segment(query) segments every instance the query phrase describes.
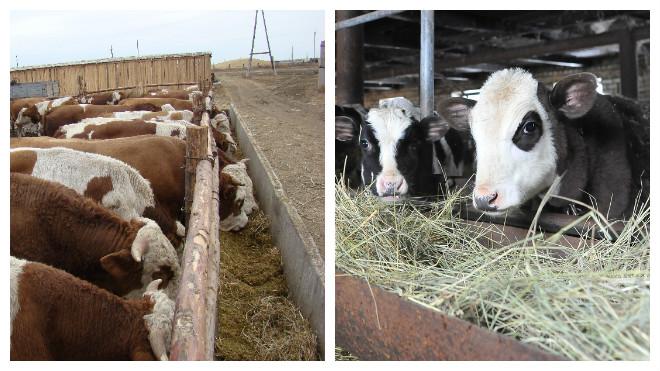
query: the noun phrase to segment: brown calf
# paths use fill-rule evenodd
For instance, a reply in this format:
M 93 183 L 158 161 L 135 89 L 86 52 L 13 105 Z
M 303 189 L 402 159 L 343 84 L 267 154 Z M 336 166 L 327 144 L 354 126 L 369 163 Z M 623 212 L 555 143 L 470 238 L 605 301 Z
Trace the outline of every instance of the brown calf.
M 170 136 L 182 139 L 186 139 L 186 125 L 182 122 L 150 122 L 138 119 L 132 120 L 120 120 L 101 123 L 97 124 L 84 122 L 66 125 L 59 128 L 53 135 L 56 138 L 102 139 L 107 139 L 147 135 Z
M 123 299 L 63 271 L 43 264 L 10 257 L 10 357 L 12 361 L 29 360 L 167 360 L 174 309 L 174 303 L 163 293 L 156 290 L 158 280 L 149 285 L 143 297 L 138 299 Z
M 166 104 L 170 104 L 172 106 L 177 110 L 186 110 L 193 111 L 193 104 L 191 101 L 187 100 L 172 98 L 128 98 L 120 101 L 119 105 L 132 105 L 149 103 L 154 105 L 160 107 Z
M 166 208 L 177 220 L 183 220 L 184 186 L 184 172 L 186 145 L 184 141 L 176 138 L 152 136 L 147 135 L 134 137 L 92 141 L 77 139 L 57 139 L 45 137 L 35 138 L 11 138 L 10 143 L 10 148 L 25 147 L 47 148 L 60 146 L 77 150 L 105 155 L 122 161 L 133 167 L 145 178 L 150 182 L 158 204 Z M 234 210 L 243 200 L 230 197 L 231 192 L 222 192 L 223 182 L 220 183 L 221 190 L 220 209 Z M 236 162 L 219 151 L 219 158 L 221 170 L 227 164 Z M 223 199 L 222 194 L 228 196 Z
M 56 132 L 59 127 L 64 125 L 78 122 L 86 118 L 98 117 L 108 113 L 130 111 L 152 111 L 150 112 L 160 111 L 160 106 L 156 106 L 146 103 L 145 104 L 127 105 L 91 105 L 87 104 L 81 105 L 73 105 L 63 106 L 55 108 L 44 117 L 43 128 L 43 135 L 51 136 Z
M 123 99 L 127 98 L 127 94 L 123 92 L 114 91 L 112 92 L 108 92 L 89 94 L 82 97 L 78 99 L 81 104 L 106 105 L 115 105 Z
M 155 279 L 163 279 L 163 285 L 172 297 L 177 293 L 180 269 L 176 251 L 154 222 L 145 218 L 134 219 L 128 223 L 95 202 L 60 184 L 17 173 L 10 173 L 10 220 L 11 228 L 10 251 L 12 256 L 44 263 L 59 268 L 117 294 L 134 296 L 143 292 L 147 284 Z

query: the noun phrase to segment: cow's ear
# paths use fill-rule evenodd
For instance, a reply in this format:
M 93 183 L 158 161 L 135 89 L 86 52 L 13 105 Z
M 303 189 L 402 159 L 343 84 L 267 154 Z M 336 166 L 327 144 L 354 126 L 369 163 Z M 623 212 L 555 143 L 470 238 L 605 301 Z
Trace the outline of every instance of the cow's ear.
M 429 116 L 421 120 L 420 124 L 425 131 L 426 139 L 430 141 L 436 141 L 442 139 L 449 129 L 449 125 L 447 121 L 437 116 Z
M 460 131 L 470 131 L 470 126 L 469 119 L 470 111 L 476 103 L 476 101 L 470 99 L 457 97 L 453 97 L 440 101 L 438 108 L 441 116 L 447 121 L 449 126 L 454 129 Z
M 335 136 L 336 140 L 343 141 L 352 141 L 356 134 L 356 125 L 355 121 L 351 118 L 347 116 L 335 116 Z
M 579 73 L 568 76 L 556 83 L 551 93 L 550 99 L 553 107 L 564 113 L 567 118 L 574 119 L 583 116 L 590 111 L 594 104 L 598 94 L 596 90 L 597 88 L 597 77 L 590 73 Z
M 140 263 L 136 262 L 134 258 L 133 258 L 129 249 L 125 249 L 117 252 L 106 255 L 100 259 L 100 263 L 103 269 L 116 279 L 122 279 L 124 278 L 138 267 Z

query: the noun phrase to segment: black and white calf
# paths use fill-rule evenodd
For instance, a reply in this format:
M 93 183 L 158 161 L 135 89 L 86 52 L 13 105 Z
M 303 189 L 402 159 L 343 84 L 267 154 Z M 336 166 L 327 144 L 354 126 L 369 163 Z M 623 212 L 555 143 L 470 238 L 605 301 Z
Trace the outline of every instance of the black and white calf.
M 366 110 L 362 107 L 358 105 L 347 105 L 341 106 L 335 105 L 335 175 L 337 180 L 343 179 L 345 184 L 352 188 L 356 188 L 362 185 L 360 174 L 361 152 L 359 144 L 359 131 L 364 122 L 364 115 L 366 115 Z
M 473 201 L 475 207 L 484 211 L 495 213 L 520 206 L 534 197 L 543 195 L 557 177 L 560 183 L 554 194 L 588 203 L 594 201 L 599 210 L 612 219 L 627 216 L 644 177 L 648 179 L 648 147 L 645 151 L 630 145 L 639 139 L 633 126 L 644 126 L 644 117 L 635 101 L 596 93 L 597 79 L 592 73 L 582 73 L 563 78 L 550 91 L 524 70 L 516 68 L 497 71 L 490 76 L 481 89 L 478 102 L 460 98 L 449 99 L 440 106 L 444 117 L 455 125 L 469 125 L 476 144 L 477 167 Z M 548 203 L 564 211 L 575 210 L 569 201 L 553 198 Z
M 451 129 L 447 121 L 437 116 L 430 116 L 418 121 L 413 113 L 398 107 L 372 108 L 368 113 L 366 119 L 360 130 L 360 144 L 362 152 L 361 173 L 363 184 L 371 186 L 372 193 L 386 200 L 395 200 L 407 197 L 434 196 L 442 194 L 445 189 L 447 167 L 461 168 L 462 158 L 453 155 L 461 153 L 464 146 L 458 133 Z M 436 155 L 432 155 L 434 146 Z

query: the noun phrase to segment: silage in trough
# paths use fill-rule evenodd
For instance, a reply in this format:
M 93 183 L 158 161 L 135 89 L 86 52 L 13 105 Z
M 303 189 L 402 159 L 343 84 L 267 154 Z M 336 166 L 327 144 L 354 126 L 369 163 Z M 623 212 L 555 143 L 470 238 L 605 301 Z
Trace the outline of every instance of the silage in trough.
M 478 226 L 461 220 L 452 211 L 463 199 L 455 193 L 442 203 L 427 204 L 422 208 L 409 204 L 385 204 L 364 192 L 354 194 L 339 184 L 336 188 L 336 265 L 342 271 L 360 277 L 424 306 L 468 321 L 573 360 L 649 360 L 649 352 L 650 244 L 649 203 L 641 204 L 618 236 L 607 229 L 605 221 L 593 211 L 581 218 L 596 221 L 591 230 L 585 230 L 578 246 L 562 246 L 559 234 L 545 235 L 531 231 L 525 240 L 501 244 L 506 238 L 497 225 L 484 223 Z M 593 240 L 594 228 L 614 236 L 611 240 Z

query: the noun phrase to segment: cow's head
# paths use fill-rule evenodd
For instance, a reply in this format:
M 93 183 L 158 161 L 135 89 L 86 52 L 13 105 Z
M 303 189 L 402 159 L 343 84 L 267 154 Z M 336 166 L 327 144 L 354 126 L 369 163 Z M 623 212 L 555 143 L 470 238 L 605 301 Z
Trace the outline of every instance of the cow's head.
M 14 123 L 18 136 L 36 136 L 41 135 L 42 125 L 42 118 L 45 113 L 44 107 L 47 107 L 49 100 L 22 108 L 19 112 Z
M 415 189 L 419 171 L 432 171 L 432 142 L 442 138 L 449 128 L 447 122 L 435 116 L 424 118 L 421 122 L 416 120 L 411 113 L 399 108 L 374 108 L 369 111 L 360 132 L 359 141 L 362 152 L 362 164 L 361 172 L 363 184 L 372 184 L 371 189 L 374 194 L 386 200 L 394 200 L 406 196 Z
M 453 98 L 441 103 L 441 111 L 444 117 L 454 125 L 469 125 L 476 145 L 477 168 L 473 198 L 474 207 L 492 213 L 500 213 L 507 209 L 519 206 L 548 188 L 557 177 L 565 170 L 559 161 L 566 144 L 565 132 L 561 126 L 567 124 L 568 120 L 578 118 L 589 112 L 597 96 L 596 90 L 597 82 L 595 75 L 584 73 L 570 76 L 557 83 L 551 92 L 523 69 L 504 69 L 493 73 L 483 85 L 477 102 L 460 98 Z
M 220 229 L 223 231 L 237 231 L 243 228 L 248 223 L 248 218 L 246 214 L 243 210 L 243 205 L 245 201 L 245 194 L 238 193 L 239 187 L 243 185 L 228 174 L 224 173 L 220 173 Z
M 121 100 L 126 98 L 126 93 L 117 91 L 113 91 L 112 94 L 111 105 L 117 105 Z
M 113 292 L 129 297 L 139 297 L 145 290 L 148 284 L 156 279 L 162 280 L 160 288 L 164 290 L 168 296 L 173 298 L 177 294 L 181 273 L 178 258 L 175 248 L 163 233 L 159 226 L 152 220 L 145 218 L 136 218 L 132 223 L 138 226 L 138 230 L 130 248 L 106 255 L 100 261 L 102 267 L 109 274 L 108 283 Z

